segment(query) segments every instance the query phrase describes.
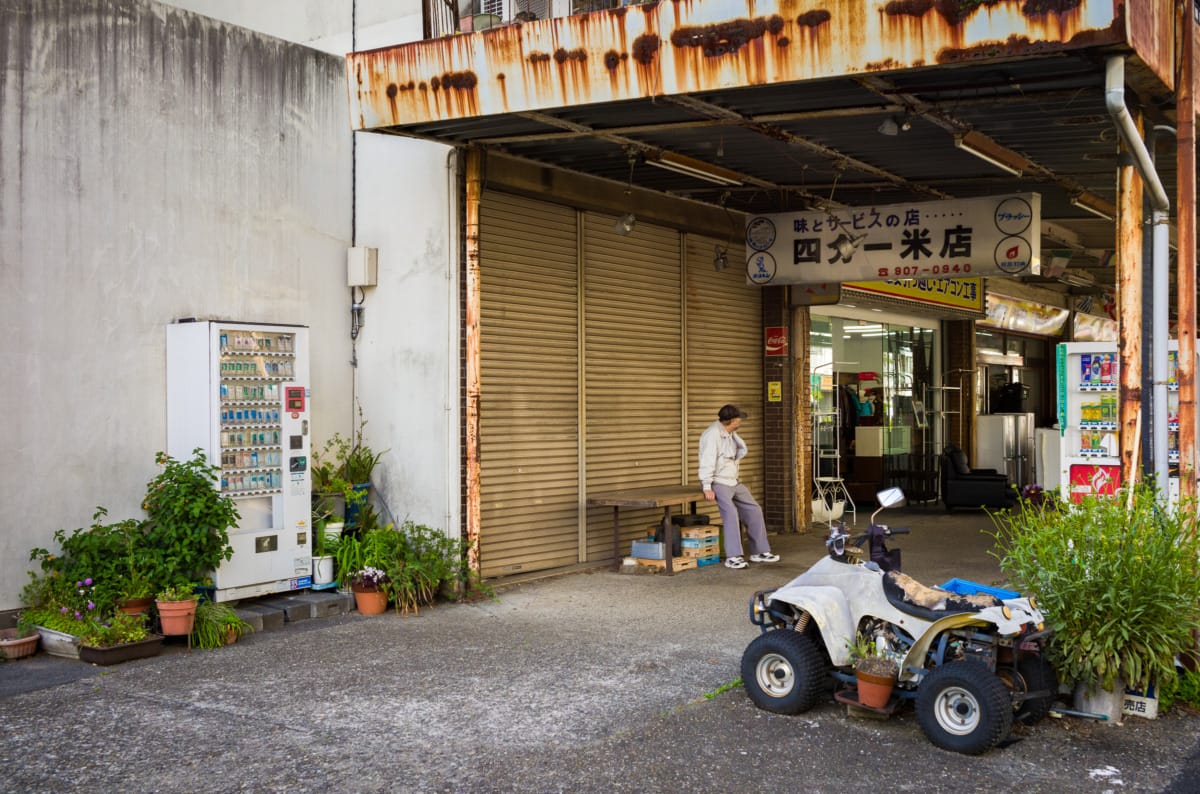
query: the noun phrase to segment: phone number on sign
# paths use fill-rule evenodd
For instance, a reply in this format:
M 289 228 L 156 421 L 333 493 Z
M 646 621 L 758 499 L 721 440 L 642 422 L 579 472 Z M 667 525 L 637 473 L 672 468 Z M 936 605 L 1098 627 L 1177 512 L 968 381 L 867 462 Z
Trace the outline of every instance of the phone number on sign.
M 899 266 L 892 268 L 878 268 L 877 273 L 878 278 L 923 276 L 954 275 L 970 273 L 972 269 L 970 264 L 936 265 L 927 267 L 913 266 Z

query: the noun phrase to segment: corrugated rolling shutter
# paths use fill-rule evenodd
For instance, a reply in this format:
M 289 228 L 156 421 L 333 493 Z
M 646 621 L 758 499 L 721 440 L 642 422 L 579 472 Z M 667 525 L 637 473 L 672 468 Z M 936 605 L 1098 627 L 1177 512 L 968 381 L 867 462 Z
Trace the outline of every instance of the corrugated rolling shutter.
M 578 310 L 577 213 L 570 208 L 494 192 L 485 192 L 481 209 L 481 407 L 480 412 L 481 500 L 480 558 L 482 576 L 490 577 L 575 564 L 579 556 L 578 509 Z
M 676 231 L 639 222 L 630 236 L 616 235 L 613 216 L 587 212 L 584 217 L 584 331 L 586 408 L 586 488 L 589 493 L 681 483 L 683 450 L 680 235 Z M 612 522 L 610 509 L 588 510 L 587 533 L 587 560 L 612 559 Z M 641 536 L 662 514 L 658 511 L 621 510 L 622 547 L 628 550 L 628 540 Z
M 763 338 L 760 288 L 746 284 L 744 251 L 741 246 L 732 247 L 726 242 L 689 234 L 686 239 L 687 273 L 686 291 L 687 401 L 687 482 L 697 483 L 698 440 L 701 433 L 715 420 L 718 409 L 727 402 L 737 404 L 750 414 L 738 432 L 746 442 L 750 452 L 740 468 L 741 477 L 761 505 L 764 494 L 764 436 L 762 410 L 762 374 Z M 717 245 L 727 250 L 728 268 L 717 272 L 714 262 Z M 710 514 L 717 521 L 715 506 L 706 506 L 697 510 Z

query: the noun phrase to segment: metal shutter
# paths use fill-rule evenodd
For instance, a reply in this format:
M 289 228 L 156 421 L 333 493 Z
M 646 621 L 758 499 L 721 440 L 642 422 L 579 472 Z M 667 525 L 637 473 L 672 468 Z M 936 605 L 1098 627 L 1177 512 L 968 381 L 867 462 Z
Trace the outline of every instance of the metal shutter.
M 578 504 L 578 456 L 579 452 L 577 212 L 570 208 L 494 192 L 484 192 L 481 210 L 481 403 L 480 414 L 481 506 L 480 551 L 482 576 L 491 577 L 576 564 L 579 557 Z
M 680 234 L 673 230 L 640 222 L 630 236 L 619 236 L 614 230 L 615 217 L 591 212 L 584 214 L 584 325 L 586 428 L 586 486 L 588 493 L 660 485 L 678 485 L 683 481 L 682 348 Z M 587 560 L 612 559 L 611 509 L 604 508 L 587 511 Z M 621 510 L 622 547 L 628 550 L 629 540 L 642 535 L 662 514 L 658 511 Z
M 762 365 L 763 361 L 763 338 L 760 288 L 746 284 L 744 249 L 730 243 L 689 234 L 686 238 L 686 332 L 688 400 L 687 465 L 688 482 L 697 482 L 698 437 L 716 418 L 717 410 L 726 403 L 734 403 L 751 415 L 738 432 L 748 445 L 749 453 L 740 468 L 740 475 L 761 505 L 765 486 Z M 720 272 L 714 268 L 715 249 L 717 245 L 727 249 L 728 267 Z M 718 518 L 715 505 L 698 510 Z

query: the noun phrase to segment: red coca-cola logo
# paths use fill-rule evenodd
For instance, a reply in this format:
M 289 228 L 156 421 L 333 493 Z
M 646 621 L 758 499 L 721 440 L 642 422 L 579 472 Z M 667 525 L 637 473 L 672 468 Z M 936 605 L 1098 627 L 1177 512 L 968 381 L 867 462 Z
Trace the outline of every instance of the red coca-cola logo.
M 768 356 L 784 356 L 788 355 L 788 335 L 786 327 L 769 327 L 765 329 L 765 354 Z

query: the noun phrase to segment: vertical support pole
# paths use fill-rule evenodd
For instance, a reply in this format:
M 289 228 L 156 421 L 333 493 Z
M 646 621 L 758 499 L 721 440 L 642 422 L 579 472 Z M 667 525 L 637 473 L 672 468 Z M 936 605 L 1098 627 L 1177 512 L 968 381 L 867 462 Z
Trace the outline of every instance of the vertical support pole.
M 1196 355 L 1196 227 L 1195 88 L 1194 84 L 1197 53 L 1195 6 L 1193 0 L 1183 2 L 1183 17 L 1181 24 L 1183 43 L 1179 76 L 1177 80 L 1177 200 L 1178 238 L 1177 283 L 1179 356 L 1177 378 L 1179 389 L 1179 464 L 1181 497 L 1193 497 L 1197 494 L 1196 471 L 1196 386 L 1195 377 Z
M 466 326 L 465 350 L 466 404 L 465 417 L 466 497 L 466 519 L 465 523 L 469 569 L 477 574 L 480 570 L 479 544 L 481 519 L 479 413 L 481 386 L 480 347 L 480 214 L 483 156 L 481 149 L 469 148 L 466 159 L 466 197 L 465 216 L 466 272 L 465 318 Z
M 794 351 L 792 374 L 792 403 L 794 478 L 793 485 L 795 528 L 797 532 L 806 532 L 812 520 L 812 482 L 815 475 L 811 465 L 813 439 L 812 435 L 811 360 L 811 313 L 807 306 L 797 306 L 792 313 L 790 348 Z
M 1120 373 L 1119 394 L 1119 447 L 1121 462 L 1121 483 L 1129 487 L 1140 480 L 1140 444 L 1142 304 L 1142 179 L 1133 164 L 1118 167 L 1117 217 L 1117 285 L 1119 312 L 1119 332 L 1118 355 Z M 1140 113 L 1135 121 L 1140 128 Z

